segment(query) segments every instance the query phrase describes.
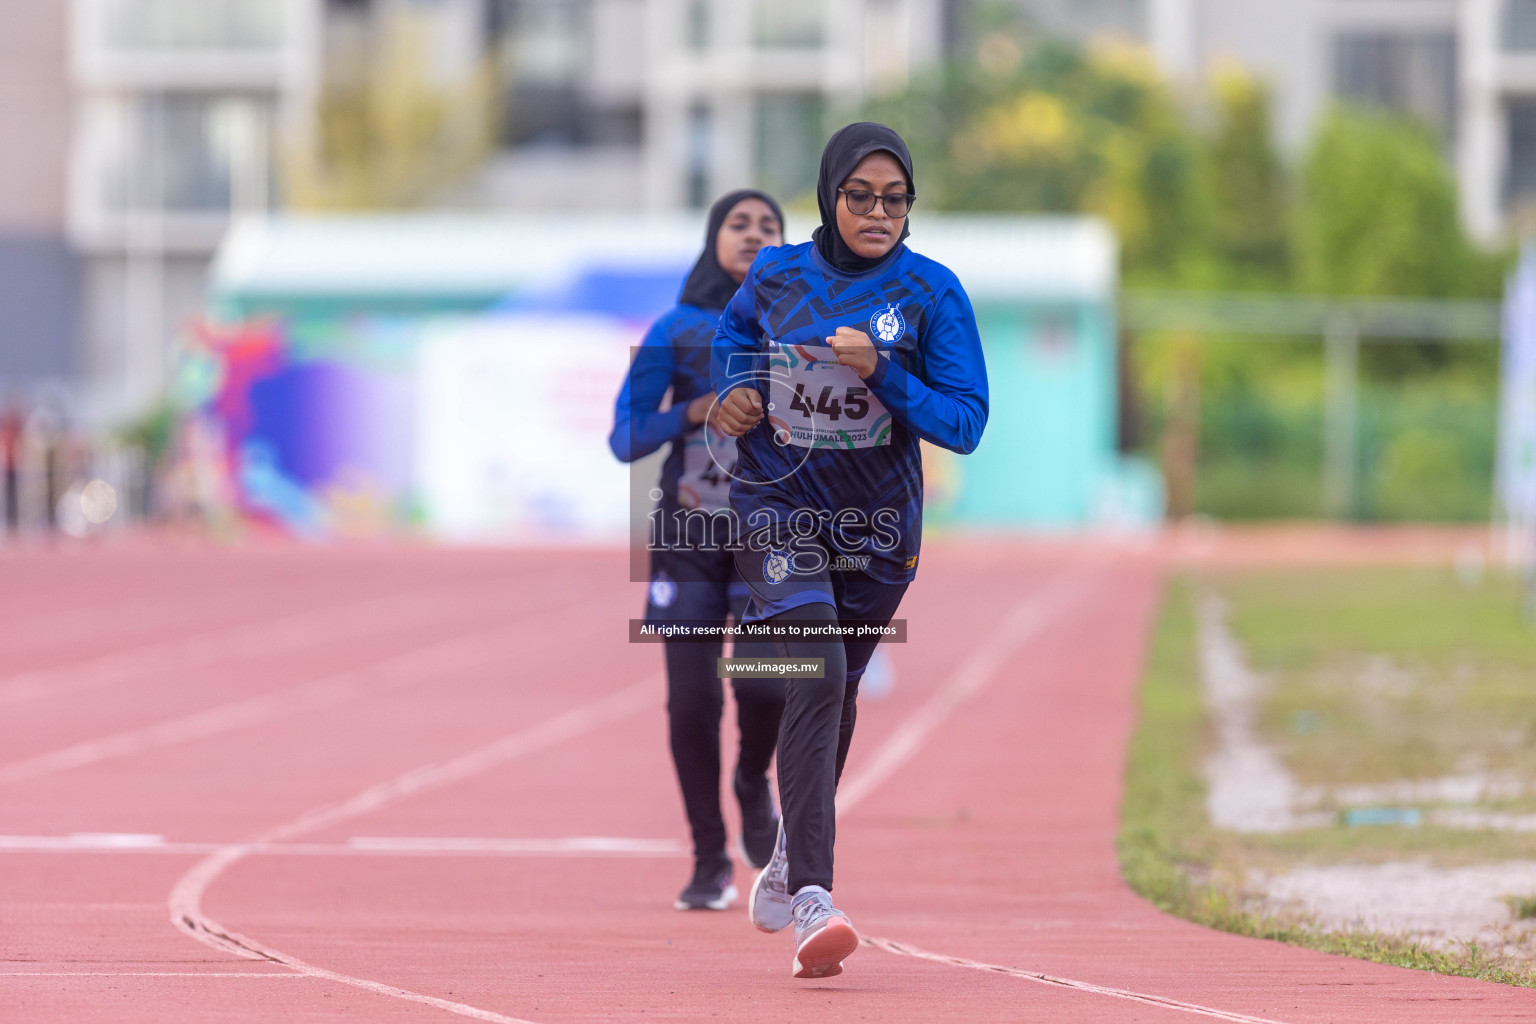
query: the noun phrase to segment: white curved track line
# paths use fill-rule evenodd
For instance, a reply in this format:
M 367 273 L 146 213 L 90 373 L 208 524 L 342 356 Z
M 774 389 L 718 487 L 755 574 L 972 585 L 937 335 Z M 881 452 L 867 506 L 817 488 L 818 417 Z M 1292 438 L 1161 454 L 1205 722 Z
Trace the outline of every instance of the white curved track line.
M 206 945 L 244 958 L 276 962 L 304 975 L 332 980 L 378 994 L 431 1006 L 468 1017 L 507 1024 L 533 1024 L 525 1020 L 317 967 L 229 930 L 201 912 L 201 900 L 210 885 L 231 866 L 268 844 L 289 840 L 371 812 L 395 802 L 460 781 L 635 714 L 652 705 L 659 686 L 654 675 L 613 694 L 565 712 L 532 729 L 516 733 L 448 761 L 421 767 L 372 787 L 343 802 L 317 808 L 262 833 L 245 843 L 226 845 L 193 866 L 175 885 L 168 900 L 171 922 L 178 929 Z
M 994 676 L 1016 649 L 1034 639 L 1051 621 L 1087 594 L 1098 577 L 1095 569 L 1075 569 L 1065 573 L 1019 601 L 946 682 L 919 709 L 907 717 L 866 762 L 857 776 L 840 784 L 836 799 L 837 814 L 847 813 L 914 756 L 935 729 L 963 704 L 975 696 Z
M 1284 1024 L 1275 1020 L 1236 1013 L 1192 1003 L 1064 978 L 1018 968 L 932 953 L 912 946 L 880 938 L 863 937 L 864 944 L 893 953 L 957 967 L 1003 974 L 1043 984 L 1126 1000 L 1166 1009 L 1189 1013 L 1238 1024 Z
M 150 725 L 86 741 L 0 766 L 0 784 L 15 782 L 200 739 L 330 707 L 369 695 L 504 660 L 504 643 L 508 629 L 504 623 L 438 641 L 360 668 L 343 670 L 303 684 L 187 714 Z M 563 606 L 546 606 L 541 615 L 561 614 Z
M 1018 602 L 946 683 L 917 710 L 906 718 L 871 758 L 860 775 L 838 787 L 837 808 L 839 816 L 849 811 L 905 764 L 946 719 L 995 677 L 1009 655 L 1035 638 L 1060 615 L 1088 595 L 1103 570 L 1092 568 L 1070 571 Z M 1033 981 L 1246 1024 L 1281 1024 L 1267 1019 L 1237 1014 L 1158 996 L 1117 989 L 1021 969 L 933 953 L 887 939 L 865 937 L 864 943 L 889 952 L 959 967 L 1007 974 Z

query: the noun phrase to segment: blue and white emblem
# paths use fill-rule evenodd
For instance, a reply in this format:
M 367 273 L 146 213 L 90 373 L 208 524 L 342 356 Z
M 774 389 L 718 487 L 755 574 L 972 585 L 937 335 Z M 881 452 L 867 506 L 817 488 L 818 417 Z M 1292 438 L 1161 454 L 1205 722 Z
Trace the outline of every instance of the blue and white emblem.
M 763 576 L 766 581 L 773 584 L 783 583 L 793 572 L 793 558 L 788 552 L 780 550 L 770 550 L 765 557 L 763 565 Z
M 650 601 L 656 608 L 665 609 L 671 606 L 677 595 L 677 584 L 664 572 L 658 572 L 651 582 L 649 591 Z
M 871 334 L 880 341 L 888 344 L 894 342 L 902 336 L 906 326 L 900 310 L 894 305 L 890 305 L 884 309 L 877 312 L 871 317 L 870 326 Z

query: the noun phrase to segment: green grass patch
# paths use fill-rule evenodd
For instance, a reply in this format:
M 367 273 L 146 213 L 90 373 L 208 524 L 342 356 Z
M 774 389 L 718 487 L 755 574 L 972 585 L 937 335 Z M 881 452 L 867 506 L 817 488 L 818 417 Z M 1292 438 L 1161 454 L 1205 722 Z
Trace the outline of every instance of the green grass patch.
M 1168 584 L 1141 694 L 1139 725 L 1129 750 L 1127 784 L 1118 847 L 1123 874 L 1132 888 L 1164 911 L 1212 928 L 1392 965 L 1536 988 L 1536 973 L 1529 965 L 1471 943 L 1446 951 L 1402 937 L 1363 930 L 1332 931 L 1301 915 L 1271 913 L 1243 884 L 1249 871 L 1279 872 L 1303 863 L 1355 862 L 1429 856 L 1449 864 L 1536 857 L 1536 835 L 1434 828 L 1335 827 L 1264 836 L 1237 835 L 1212 829 L 1207 819 L 1201 765 L 1212 741 L 1201 697 L 1193 599 L 1197 589 L 1214 585 L 1234 600 L 1234 620 L 1242 639 L 1260 649 L 1261 667 L 1304 669 L 1335 663 L 1340 651 L 1368 653 L 1385 648 L 1404 658 L 1408 651 L 1434 656 L 1442 666 L 1471 651 L 1481 658 L 1496 652 L 1519 664 L 1529 655 L 1536 666 L 1536 642 L 1497 631 L 1486 621 L 1468 637 L 1443 620 L 1415 630 L 1402 617 L 1424 615 L 1423 608 L 1405 599 L 1402 578 L 1368 572 L 1353 574 L 1248 574 L 1209 579 L 1173 578 Z M 1360 743 L 1362 732 L 1341 712 L 1340 724 L 1323 726 L 1334 714 L 1324 709 L 1310 733 L 1340 744 Z M 1499 597 L 1484 594 L 1478 605 L 1484 614 L 1518 621 L 1518 598 L 1505 595 L 1514 610 L 1499 608 Z M 1266 709 L 1271 727 L 1290 729 L 1296 708 Z M 1351 602 L 1378 596 L 1390 607 L 1366 612 Z M 1397 771 L 1395 756 L 1382 755 L 1372 771 Z M 1444 573 L 1425 590 L 1446 589 Z M 1308 593 L 1318 599 L 1321 609 L 1306 608 Z M 1478 636 L 1491 636 L 1487 647 L 1477 646 Z M 1321 636 L 1301 635 L 1315 627 Z M 1351 764 L 1344 775 L 1362 770 Z
M 1531 681 L 1536 678 L 1536 631 L 1522 614 L 1519 582 L 1501 573 L 1486 575 L 1475 587 L 1464 586 L 1449 569 L 1388 569 L 1227 574 L 1207 583 L 1230 600 L 1233 628 L 1258 670 L 1269 678 L 1269 696 L 1259 723 L 1264 739 L 1275 747 L 1299 783 L 1332 785 L 1418 779 L 1472 772 L 1536 777 L 1536 714 Z
M 1536 895 L 1527 895 L 1525 896 L 1509 896 L 1506 901 L 1510 907 L 1512 916 L 1517 920 L 1523 920 L 1536 919 Z

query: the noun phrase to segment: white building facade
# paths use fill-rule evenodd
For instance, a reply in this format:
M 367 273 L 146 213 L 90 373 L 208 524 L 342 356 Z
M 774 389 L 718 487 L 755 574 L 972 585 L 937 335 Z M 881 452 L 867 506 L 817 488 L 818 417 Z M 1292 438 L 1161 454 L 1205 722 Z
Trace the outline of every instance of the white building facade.
M 727 188 L 757 184 L 789 202 L 808 201 L 825 132 L 873 96 L 900 89 L 981 29 L 970 0 L 69 0 L 66 33 L 43 17 L 13 26 L 17 55 L 45 55 L 63 39 L 67 65 L 55 89 L 39 60 L 29 79 L 39 115 L 17 129 L 43 143 L 46 126 L 68 123 L 67 146 L 17 145 L 2 161 L 16 180 L 45 181 L 49 152 L 67 152 L 62 222 L 43 185 L 0 205 L 0 258 L 39 267 L 39 253 L 56 255 L 49 303 L 35 301 L 34 330 L 11 345 L 37 348 L 28 338 L 73 334 L 71 357 L 36 360 L 38 375 L 70 374 L 93 419 L 114 420 L 143 409 L 163 391 L 173 339 L 205 305 L 207 263 L 233 215 L 285 207 L 284 158 L 313 138 L 327 82 L 376 60 L 391 43 L 372 28 L 389 12 L 436 20 L 427 57 L 451 80 L 490 60 L 500 85 L 500 143 L 478 175 L 446 186 L 431 202 L 511 211 L 614 210 L 662 213 L 702 207 Z M 1225 61 L 1245 67 L 1272 88 L 1278 142 L 1293 158 L 1303 150 L 1326 104 L 1341 96 L 1415 113 L 1438 132 L 1459 176 L 1465 224 L 1485 241 L 1507 237 L 1536 197 L 1536 0 L 1048 0 L 1003 0 L 1042 35 L 1132 40 L 1149 46 L 1170 76 L 1193 84 Z M 67 103 L 67 119 L 46 112 Z
M 1514 231 L 1529 236 L 1536 235 L 1536 0 L 1462 0 L 1459 12 L 1459 51 L 1462 62 L 1460 109 L 1464 127 L 1458 153 L 1464 220 L 1476 235 L 1493 240 Z
M 207 265 L 233 214 L 263 210 L 273 202 L 274 166 L 282 139 L 303 132 L 319 85 L 321 7 L 318 0 L 72 0 L 70 69 L 74 92 L 74 125 L 68 172 L 68 222 L 70 238 L 83 263 L 77 401 L 88 419 L 111 421 L 141 411 L 163 393 L 173 336 L 203 308 Z
M 233 218 L 286 207 L 293 203 L 291 170 L 314 165 L 326 90 L 365 90 L 374 63 L 405 58 L 426 89 L 471 78 L 485 55 L 492 0 L 70 0 L 69 73 L 73 124 L 67 171 L 67 232 L 81 268 L 74 401 L 87 420 L 111 422 L 140 413 L 164 393 L 175 341 L 206 308 L 208 264 Z
M 903 87 L 912 74 L 943 59 L 958 2 L 950 0 L 501 0 L 497 27 L 508 90 L 505 148 L 487 171 L 477 201 L 504 209 L 607 209 L 659 212 L 698 207 L 729 188 L 756 184 L 790 200 L 809 188 L 829 119 L 854 110 L 867 96 Z
M 1472 235 L 1489 244 L 1536 229 L 1536 35 L 1536 0 L 1286 0 L 1145 0 L 1146 37 L 1164 69 L 1175 78 L 1192 79 L 1225 61 L 1238 64 L 1269 84 L 1274 99 L 1278 142 L 1293 156 L 1303 150 L 1321 113 L 1336 97 L 1382 106 L 1414 115 L 1438 132 L 1458 178 L 1463 222 Z

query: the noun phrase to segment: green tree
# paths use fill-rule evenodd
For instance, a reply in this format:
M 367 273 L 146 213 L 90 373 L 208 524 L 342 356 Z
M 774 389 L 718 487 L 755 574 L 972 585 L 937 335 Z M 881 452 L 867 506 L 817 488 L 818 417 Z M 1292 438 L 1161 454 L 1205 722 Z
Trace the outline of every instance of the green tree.
M 387 8 L 378 14 L 365 60 L 342 62 L 328 74 L 318 97 L 312 134 L 285 153 L 283 185 L 287 204 L 297 209 L 358 209 L 410 207 L 427 201 L 445 187 L 466 177 L 482 164 L 493 143 L 499 93 L 494 66 L 487 58 L 457 80 L 440 81 L 433 68 L 434 11 L 416 5 Z
M 1288 185 L 1285 170 L 1274 148 L 1268 95 L 1262 86 L 1240 72 L 1226 71 L 1212 83 L 1217 114 L 1215 127 L 1206 145 L 1207 182 L 1212 210 L 1212 254 L 1227 269 L 1226 277 L 1236 286 L 1284 287 L 1290 276 Z
M 957 61 L 899 95 L 879 100 L 865 113 L 902 131 L 914 153 L 925 207 L 953 210 L 1098 213 L 1118 229 L 1128 277 L 1168 283 L 1179 279 L 1184 266 L 1199 257 L 1205 244 L 1206 220 L 1201 188 L 1198 140 L 1146 56 L 1127 49 L 1103 49 L 1090 52 L 1054 41 L 1036 44 L 998 30 L 979 39 L 974 60 Z
M 1298 283 L 1303 290 L 1326 294 L 1439 297 L 1499 294 L 1498 260 L 1478 253 L 1464 235 L 1458 219 L 1456 185 L 1437 140 L 1426 127 L 1385 112 L 1338 106 L 1325 116 L 1302 173 L 1302 196 L 1297 223 Z

